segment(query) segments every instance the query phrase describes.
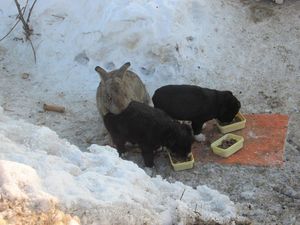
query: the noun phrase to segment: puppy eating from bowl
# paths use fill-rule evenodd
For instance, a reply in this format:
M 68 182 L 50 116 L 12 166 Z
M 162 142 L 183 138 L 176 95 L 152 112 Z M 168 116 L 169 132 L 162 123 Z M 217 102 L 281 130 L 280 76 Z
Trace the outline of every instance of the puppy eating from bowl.
M 200 87 L 201 86 L 189 85 L 167 85 L 157 89 L 154 93 L 152 100 L 155 107 L 164 111 L 173 118 L 178 120 L 191 121 L 193 132 L 196 140 L 201 141 L 205 140 L 205 136 L 201 133 L 204 123 L 212 119 L 218 119 L 220 122 L 227 123 L 231 122 L 239 111 L 241 106 L 240 101 L 235 97 L 231 91 L 224 91 Z

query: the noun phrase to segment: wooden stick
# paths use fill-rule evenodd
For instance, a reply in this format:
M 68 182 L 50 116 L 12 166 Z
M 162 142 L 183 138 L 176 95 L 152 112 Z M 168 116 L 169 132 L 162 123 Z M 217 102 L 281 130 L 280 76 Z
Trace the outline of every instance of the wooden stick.
M 56 105 L 44 104 L 43 107 L 44 110 L 47 111 L 52 111 L 62 113 L 66 112 L 65 111 L 65 107 Z

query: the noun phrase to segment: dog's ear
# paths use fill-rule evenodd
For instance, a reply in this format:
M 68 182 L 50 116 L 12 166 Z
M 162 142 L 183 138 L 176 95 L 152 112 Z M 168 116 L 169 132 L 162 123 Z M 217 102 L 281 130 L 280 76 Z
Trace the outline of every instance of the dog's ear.
M 220 110 L 219 114 L 221 115 L 225 114 L 226 108 L 228 108 L 230 103 L 232 100 L 233 95 L 231 91 L 223 91 L 221 95 L 220 102 L 219 101 L 220 106 Z
M 180 125 L 179 122 L 176 121 L 176 122 L 169 125 L 165 132 L 164 138 L 165 140 L 165 145 L 170 149 L 176 144 L 177 136 L 176 130 L 180 129 Z
M 186 133 L 184 134 L 187 139 L 192 143 L 195 141 L 195 136 L 192 134 L 194 133 L 192 127 L 190 125 L 186 124 L 182 124 L 182 130 Z
M 174 129 L 171 125 L 170 128 L 169 126 L 165 133 L 164 138 L 166 142 L 167 147 L 169 148 L 175 144 L 175 137 L 176 139 L 174 132 L 173 128 Z
M 181 125 L 180 123 L 180 128 L 182 131 L 183 132 L 187 135 L 191 135 L 192 137 L 193 132 L 191 126 L 187 124 L 183 123 Z
M 241 106 L 241 105 L 237 98 L 233 95 L 231 91 L 224 91 L 222 94 L 221 101 L 219 102 L 220 106 L 217 120 L 218 119 L 222 122 L 230 122 L 238 112 Z
M 231 99 L 233 95 L 234 94 L 230 91 L 224 91 L 224 97 L 225 99 L 224 100 L 225 102 Z

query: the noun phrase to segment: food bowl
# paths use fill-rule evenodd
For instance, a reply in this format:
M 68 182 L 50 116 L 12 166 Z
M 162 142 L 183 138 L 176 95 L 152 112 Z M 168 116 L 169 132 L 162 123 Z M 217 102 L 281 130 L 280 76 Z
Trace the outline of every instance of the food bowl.
M 194 158 L 192 152 L 188 155 L 188 159 L 185 161 L 179 160 L 179 162 L 175 156 L 167 150 L 169 158 L 172 166 L 175 171 L 179 171 L 193 168 L 194 162 Z
M 241 136 L 230 133 L 223 136 L 222 137 L 211 144 L 211 147 L 214 153 L 222 157 L 224 157 L 226 158 L 230 156 L 239 150 L 243 147 L 244 138 Z M 236 142 L 234 143 L 227 143 L 231 141 L 228 140 L 233 140 Z
M 217 127 L 219 128 L 220 132 L 224 134 L 234 131 L 242 129 L 245 127 L 246 121 L 245 117 L 239 112 L 235 117 L 233 121 L 234 122 L 228 123 L 221 123 L 221 122 L 217 120 Z

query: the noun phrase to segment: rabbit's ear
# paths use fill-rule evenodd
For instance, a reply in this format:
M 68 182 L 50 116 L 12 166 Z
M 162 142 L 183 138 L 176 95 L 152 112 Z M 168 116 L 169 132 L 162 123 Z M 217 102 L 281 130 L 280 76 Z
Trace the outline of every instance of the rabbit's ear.
M 101 78 L 101 80 L 102 80 L 104 81 L 108 79 L 109 75 L 104 69 L 98 66 L 95 68 L 96 73 L 97 72 L 98 72 Z
M 125 72 L 130 66 L 131 65 L 130 62 L 128 62 L 126 63 L 119 68 L 119 73 L 123 75 Z

